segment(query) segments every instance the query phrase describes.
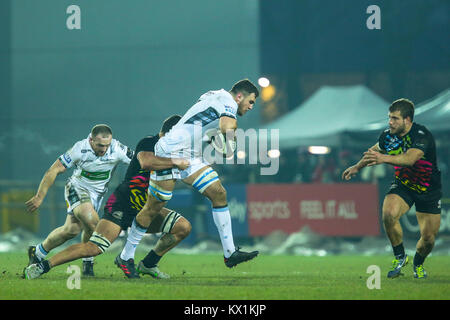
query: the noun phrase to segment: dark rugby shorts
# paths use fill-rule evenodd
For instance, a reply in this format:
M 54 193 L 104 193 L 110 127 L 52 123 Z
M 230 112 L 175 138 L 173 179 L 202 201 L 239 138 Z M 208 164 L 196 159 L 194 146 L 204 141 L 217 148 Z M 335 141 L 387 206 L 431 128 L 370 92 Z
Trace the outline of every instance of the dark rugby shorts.
M 420 194 L 406 187 L 400 183 L 394 181 L 391 185 L 389 190 L 386 194 L 395 194 L 401 197 L 408 205 L 410 207 L 415 203 L 416 211 L 424 213 L 437 214 L 441 214 L 441 202 L 442 192 L 440 189 L 432 190 L 432 191 Z
M 132 224 L 133 220 L 138 213 L 129 209 L 130 204 L 122 202 L 118 199 L 114 193 L 109 197 L 104 209 L 104 214 L 101 218 L 112 222 L 120 226 L 122 230 L 127 230 Z

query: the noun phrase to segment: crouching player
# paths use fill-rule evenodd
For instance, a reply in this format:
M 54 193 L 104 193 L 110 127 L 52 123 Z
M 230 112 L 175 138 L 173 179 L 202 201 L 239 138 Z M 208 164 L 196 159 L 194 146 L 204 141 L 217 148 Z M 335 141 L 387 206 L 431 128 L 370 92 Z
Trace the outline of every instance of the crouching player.
M 104 252 L 115 240 L 121 232 L 131 226 L 134 219 L 146 202 L 149 183 L 150 170 L 161 170 L 175 167 L 184 170 L 189 166 L 189 161 L 179 158 L 162 158 L 154 155 L 154 147 L 157 141 L 175 125 L 181 117 L 176 115 L 170 117 L 164 121 L 161 131 L 157 135 L 143 138 L 138 144 L 123 181 L 109 198 L 104 209 L 104 214 L 97 226 L 89 242 L 73 245 L 58 253 L 49 259 L 28 266 L 24 271 L 24 277 L 28 279 L 34 279 L 49 271 L 53 267 L 84 257 L 96 256 Z M 147 233 L 164 233 L 154 247 L 139 264 L 136 271 L 133 257 L 117 256 L 114 263 L 121 269 L 128 278 L 140 278 L 139 273 L 148 274 L 155 278 L 170 278 L 167 274 L 160 271 L 157 265 L 162 256 L 189 235 L 191 228 L 189 221 L 173 210 L 163 208 L 147 229 Z

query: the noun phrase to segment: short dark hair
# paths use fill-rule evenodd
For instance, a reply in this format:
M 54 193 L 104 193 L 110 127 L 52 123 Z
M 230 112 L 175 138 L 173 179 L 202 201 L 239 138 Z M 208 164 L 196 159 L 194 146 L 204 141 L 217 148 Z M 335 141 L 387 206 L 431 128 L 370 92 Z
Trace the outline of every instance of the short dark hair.
M 244 80 L 240 80 L 234 84 L 231 90 L 234 94 L 236 94 L 240 92 L 244 93 L 246 95 L 253 93 L 255 94 L 255 98 L 259 96 L 259 91 L 255 85 L 248 79 L 242 79 Z
M 112 130 L 108 125 L 104 124 L 96 124 L 91 130 L 91 137 L 93 138 L 100 134 L 105 135 L 112 135 Z
M 178 123 L 181 118 L 181 116 L 179 115 L 173 115 L 164 120 L 161 130 L 161 132 L 165 134 L 165 133 L 169 132 L 172 127 Z
M 389 112 L 390 112 L 400 111 L 401 117 L 405 118 L 409 117 L 411 121 L 412 122 L 414 118 L 414 106 L 413 102 L 405 98 L 400 98 L 402 99 L 395 100 L 391 105 L 389 108 Z

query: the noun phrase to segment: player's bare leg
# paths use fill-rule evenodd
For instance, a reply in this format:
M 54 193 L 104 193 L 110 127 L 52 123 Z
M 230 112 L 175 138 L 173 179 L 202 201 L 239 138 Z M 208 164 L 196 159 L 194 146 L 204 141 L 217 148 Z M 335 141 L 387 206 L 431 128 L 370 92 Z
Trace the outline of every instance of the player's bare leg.
M 147 231 L 152 222 L 170 199 L 175 185 L 176 180 L 156 181 L 150 180 L 149 191 L 147 200 L 144 206 L 137 215 L 133 221 L 127 237 L 126 243 L 121 253 L 115 258 L 115 264 L 124 271 L 125 275 L 129 278 L 139 278 L 137 271 L 135 269 L 134 260 L 136 248 Z
M 82 236 L 82 242 L 87 243 L 95 229 L 97 224 L 99 220 L 98 214 L 94 208 L 91 202 L 84 202 L 79 205 L 73 209 L 74 216 L 81 222 L 82 227 L 83 231 Z M 94 276 L 93 266 L 94 262 L 94 256 L 83 258 L 83 269 L 82 274 L 86 276 Z
M 92 257 L 103 253 L 118 236 L 120 234 L 121 228 L 116 224 L 105 219 L 101 219 L 98 224 L 89 242 L 83 243 L 75 244 L 56 254 L 48 260 L 44 260 L 38 263 L 33 264 L 27 267 L 24 271 L 24 277 L 28 279 L 34 279 L 49 271 L 53 267 L 85 257 Z
M 224 254 L 224 260 L 227 267 L 233 267 L 240 263 L 250 260 L 257 256 L 259 252 L 255 251 L 249 253 L 241 251 L 235 247 L 232 232 L 231 218 L 227 203 L 227 193 L 220 181 L 215 171 L 211 167 L 207 166 L 199 170 L 187 178 L 182 181 L 190 185 L 191 185 L 210 200 L 212 205 L 212 213 L 214 221 L 219 233 Z
M 170 278 L 170 276 L 160 271 L 157 265 L 161 258 L 169 251 L 177 245 L 188 236 L 192 228 L 188 220 L 180 216 L 176 212 L 163 208 L 158 216 L 154 218 L 147 232 L 150 233 L 155 233 L 160 232 L 163 227 L 169 232 L 163 234 L 156 244 L 154 249 L 150 251 L 144 259 L 140 261 L 137 269 L 141 273 L 148 274 L 157 279 L 165 279 Z M 177 220 L 171 229 L 168 224 L 173 222 L 175 218 Z
M 107 248 L 100 249 L 99 245 L 95 244 L 91 241 L 83 243 L 75 244 L 58 253 L 49 259 L 50 266 L 53 267 L 72 261 L 85 257 L 91 257 L 96 256 L 104 252 Z M 109 243 L 113 243 L 120 233 L 121 229 L 118 225 L 110 221 L 105 219 L 101 219 L 97 225 L 94 235 L 93 240 L 98 239 L 97 242 L 102 238 L 106 238 Z
M 420 230 L 420 238 L 416 246 L 416 253 L 414 257 L 413 269 L 415 278 L 426 278 L 427 274 L 423 267 L 423 264 L 426 258 L 431 252 L 433 248 L 435 243 L 435 239 L 438 233 L 440 226 L 440 214 L 433 214 L 418 212 L 416 214 Z
M 78 235 L 82 229 L 81 222 L 72 215 L 67 215 L 66 220 L 63 226 L 57 228 L 52 231 L 43 242 L 35 246 L 31 246 L 28 248 L 29 264 L 37 263 L 43 260 L 51 250 L 59 246 Z
M 385 198 L 383 204 L 382 217 L 384 228 L 393 248 L 395 258 L 392 263 L 392 268 L 388 274 L 388 278 L 394 278 L 401 275 L 401 268 L 407 264 L 409 259 L 405 252 L 403 245 L 403 232 L 399 221 L 402 215 L 409 211 L 410 208 L 406 202 L 399 196 L 395 194 L 388 194 Z

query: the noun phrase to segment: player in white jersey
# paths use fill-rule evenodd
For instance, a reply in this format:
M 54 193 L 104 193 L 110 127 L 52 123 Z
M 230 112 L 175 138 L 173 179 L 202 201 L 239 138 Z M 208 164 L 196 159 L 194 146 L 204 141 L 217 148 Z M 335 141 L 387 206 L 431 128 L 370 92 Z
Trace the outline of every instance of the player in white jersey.
M 148 199 L 145 205 L 137 215 L 128 236 L 126 244 L 120 256 L 124 262 L 134 257 L 136 247 L 153 219 L 171 197 L 176 181 L 181 179 L 187 184 L 192 186 L 211 201 L 213 218 L 218 229 L 224 253 L 224 259 L 226 266 L 230 268 L 242 262 L 250 260 L 257 256 L 258 251 L 248 252 L 241 251 L 234 246 L 231 224 L 231 219 L 227 203 L 226 190 L 222 185 L 217 174 L 202 157 L 201 148 L 203 138 L 209 130 L 220 131 L 219 137 L 223 140 L 225 136 L 233 135 L 237 125 L 237 115 L 242 116 L 247 112 L 252 109 L 259 92 L 255 85 L 246 79 L 237 82 L 230 91 L 223 90 L 210 91 L 201 96 L 197 103 L 191 107 L 178 123 L 163 137 L 159 140 L 155 147 L 155 155 L 160 157 L 187 158 L 191 165 L 183 171 L 176 168 L 158 171 L 153 171 L 150 178 Z M 222 151 L 227 154 L 230 150 L 225 147 Z M 229 143 L 224 145 L 230 147 Z
M 119 163 L 129 164 L 133 155 L 133 151 L 116 140 L 112 138 L 112 131 L 110 127 L 101 123 L 93 127 L 90 134 L 86 139 L 79 141 L 70 149 L 58 158 L 47 171 L 42 179 L 37 192 L 26 204 L 29 212 L 33 212 L 40 207 L 49 189 L 54 183 L 56 176 L 71 168 L 75 169 L 65 185 L 65 198 L 67 206 L 67 217 L 64 225 L 53 230 L 44 241 L 36 246 L 30 246 L 28 250 L 29 264 L 40 262 L 53 249 L 76 236 L 82 231 L 82 241 L 87 242 L 91 236 L 99 220 L 98 213 L 109 182 L 115 169 Z M 83 276 L 93 276 L 93 257 L 83 259 Z

